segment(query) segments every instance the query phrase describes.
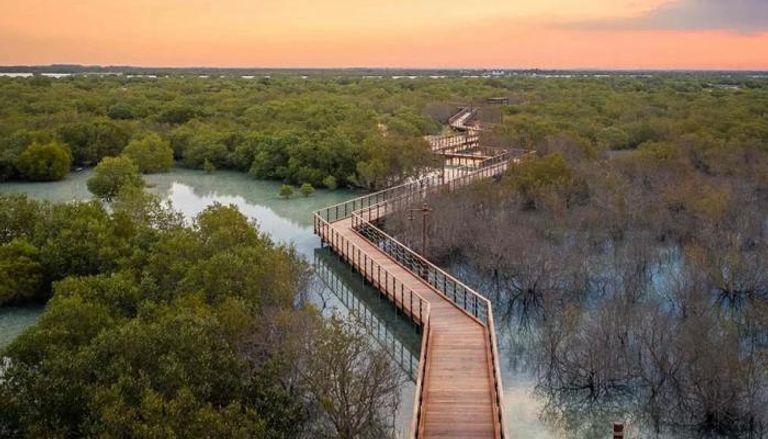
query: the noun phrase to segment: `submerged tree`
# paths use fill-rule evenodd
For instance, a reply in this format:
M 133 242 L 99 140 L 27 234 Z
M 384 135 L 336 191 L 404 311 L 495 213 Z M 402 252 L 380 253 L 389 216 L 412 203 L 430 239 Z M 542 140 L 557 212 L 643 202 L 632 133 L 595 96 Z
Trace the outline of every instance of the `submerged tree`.
M 294 193 L 294 188 L 290 185 L 285 185 L 285 184 L 280 187 L 279 192 L 280 197 L 287 199 L 292 197 Z
M 313 427 L 314 433 L 321 437 L 354 438 L 379 438 L 391 436 L 394 426 L 394 419 L 398 408 L 400 388 L 404 378 L 385 352 L 375 349 L 360 325 L 353 321 L 345 322 L 335 317 L 321 326 L 309 348 L 307 369 L 304 375 L 310 399 L 318 411 L 318 421 Z
M 300 188 L 300 190 L 301 194 L 305 197 L 309 197 L 311 195 L 315 192 L 315 188 L 309 183 L 304 183 Z

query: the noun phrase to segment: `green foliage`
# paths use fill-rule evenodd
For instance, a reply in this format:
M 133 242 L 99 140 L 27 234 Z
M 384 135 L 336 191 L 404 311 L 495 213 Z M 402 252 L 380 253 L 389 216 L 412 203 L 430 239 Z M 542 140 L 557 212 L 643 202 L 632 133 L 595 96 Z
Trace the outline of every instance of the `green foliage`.
M 647 163 L 651 166 L 658 166 L 665 163 L 680 162 L 684 157 L 683 151 L 675 145 L 669 142 L 649 142 L 641 144 L 637 151 L 637 155 L 640 160 Z
M 557 153 L 540 156 L 529 156 L 516 165 L 509 168 L 505 177 L 508 185 L 521 194 L 523 204 L 529 208 L 549 206 L 554 207 L 561 202 L 567 202 L 569 198 L 577 188 L 573 173 L 563 156 Z
M 43 291 L 43 273 L 38 249 L 27 241 L 21 240 L 14 240 L 9 243 L 0 245 L 0 307 L 5 303 L 30 301 L 39 297 Z
M 50 87 L 53 83 L 53 79 L 47 76 L 40 74 L 35 73 L 30 80 L 30 84 L 34 87 Z
M 210 248 L 218 250 L 227 250 L 242 244 L 254 245 L 266 243 L 268 240 L 258 232 L 240 212 L 233 206 L 223 206 L 219 204 L 213 204 L 198 215 L 196 223 L 203 243 Z
M 154 198 L 133 187 L 120 194 L 110 215 L 97 202 L 54 205 L 43 203 L 1 215 L 5 224 L 18 224 L 22 219 L 33 218 L 31 228 L 13 227 L 7 232 L 12 240 L 0 246 L 0 296 L 5 302 L 8 290 L 16 294 L 13 300 L 24 300 L 53 280 L 53 295 L 41 320 L 6 349 L 0 386 L 0 434 L 25 437 L 129 436 L 218 437 L 294 437 L 308 421 L 304 387 L 297 387 L 292 362 L 305 363 L 301 353 L 259 337 L 260 350 L 251 357 L 251 338 L 260 325 L 275 327 L 275 315 L 288 322 L 307 321 L 308 314 L 293 308 L 306 269 L 292 250 L 274 245 L 233 206 L 211 205 L 188 226 Z M 308 325 L 282 328 L 300 346 Z M 19 198 L 0 198 L 1 208 L 35 203 Z M 17 238 L 28 234 L 28 241 Z
M 304 197 L 308 197 L 314 193 L 315 189 L 310 183 L 306 183 L 302 184 L 299 190 Z
M 125 147 L 124 154 L 132 159 L 137 165 L 140 172 L 147 174 L 169 171 L 173 166 L 174 161 L 173 156 L 173 150 L 169 143 L 156 134 L 150 133 L 141 138 L 133 140 Z
M 59 180 L 63 178 L 68 174 L 72 161 L 69 150 L 63 145 L 57 142 L 52 142 L 44 144 L 33 143 L 24 150 L 19 157 L 17 166 L 21 174 L 25 179 L 35 181 L 50 181 Z
M 323 186 L 331 190 L 334 190 L 338 188 L 338 183 L 335 177 L 331 175 L 325 177 L 322 181 Z
M 207 173 L 212 173 L 216 171 L 216 167 L 211 161 L 206 159 L 204 162 L 203 166 L 203 170 Z
M 291 77 L 271 78 L 267 87 L 262 81 L 243 81 L 238 78 L 163 77 L 158 79 L 105 77 L 97 78 L 74 77 L 55 81 L 56 87 L 37 87 L 28 79 L 0 80 L 0 96 L 5 104 L 0 116 L 0 180 L 22 177 L 15 166 L 21 151 L 31 143 L 30 132 L 46 141 L 60 140 L 71 148 L 74 164 L 78 166 L 96 165 L 104 157 L 122 155 L 130 140 L 152 133 L 169 140 L 176 160 L 183 165 L 198 169 L 232 169 L 250 173 L 259 178 L 282 180 L 296 185 L 307 182 L 319 188 L 327 176 L 333 176 L 339 185 L 355 185 L 358 163 L 372 159 L 373 152 L 363 145 L 368 140 L 387 136 L 399 138 L 412 146 L 423 134 L 436 132 L 440 123 L 422 114 L 422 109 L 435 93 L 445 98 L 446 90 L 438 92 L 428 83 L 419 84 L 418 90 L 403 87 L 393 81 L 341 81 L 321 77 L 299 80 Z M 142 172 L 150 172 L 137 153 L 132 153 Z M 410 168 L 420 168 L 425 163 L 418 163 Z
M 71 148 L 75 165 L 89 165 L 97 163 L 103 158 L 109 156 L 117 156 L 122 152 L 131 137 L 128 128 L 102 116 L 60 126 L 58 130 L 59 137 Z
M 119 102 L 109 107 L 107 111 L 107 116 L 114 120 L 127 120 L 135 118 L 134 112 L 131 106 L 123 102 Z
M 648 142 L 671 142 L 678 146 L 692 144 L 690 139 L 718 139 L 700 146 L 701 163 L 726 174 L 734 172 L 732 160 L 718 162 L 722 152 L 748 145 L 764 145 L 768 138 L 768 123 L 764 117 L 768 90 L 765 80 L 747 76 L 679 75 L 556 78 L 518 77 L 486 79 L 452 77 L 440 79 L 419 78 L 405 81 L 347 76 L 340 78 L 320 75 L 302 79 L 290 75 L 246 82 L 236 77 L 89 78 L 78 77 L 56 80 L 44 77 L 0 80 L 0 96 L 5 106 L 0 114 L 0 179 L 23 178 L 16 166 L 20 154 L 30 143 L 59 140 L 71 149 L 74 165 L 94 165 L 106 156 L 118 156 L 135 135 L 150 132 L 170 141 L 176 161 L 201 170 L 208 161 L 218 169 L 234 169 L 263 178 L 279 180 L 296 185 L 307 182 L 319 188 L 326 177 L 333 176 L 339 186 L 377 187 L 402 181 L 404 173 L 417 172 L 430 164 L 430 156 L 422 154 L 421 136 L 438 132 L 444 119 L 455 111 L 456 102 L 481 102 L 491 96 L 512 96 L 515 104 L 503 107 L 504 117 L 488 133 L 497 145 L 545 150 L 546 145 L 564 134 L 583 143 L 585 151 L 632 150 Z M 400 158 L 382 149 L 396 144 Z
M 139 172 L 139 168 L 130 157 L 123 156 L 118 157 L 106 157 L 98 164 L 94 170 L 94 175 L 87 182 L 87 186 L 90 192 L 100 198 L 107 200 L 111 200 L 119 193 L 122 188 L 131 186 L 138 187 L 144 187 L 144 182 Z
M 629 134 L 620 128 L 613 127 L 609 127 L 600 131 L 597 135 L 597 139 L 600 144 L 610 149 L 617 150 L 626 149 L 630 147 L 630 138 Z
M 162 111 L 157 118 L 161 122 L 172 124 L 182 124 L 188 122 L 198 115 L 198 111 L 190 105 L 180 105 L 176 104 Z
M 30 240 L 39 246 L 41 251 L 41 259 L 44 266 L 48 283 L 72 275 L 88 275 L 110 270 L 115 267 L 117 259 L 128 255 L 129 250 L 124 239 L 116 233 L 115 227 L 106 211 L 99 202 L 60 204 L 49 206 L 37 221 Z
M 193 134 L 187 138 L 184 145 L 178 145 L 182 150 L 181 154 L 182 160 L 187 166 L 200 169 L 204 167 L 206 162 L 210 163 L 217 168 L 222 169 L 230 168 L 230 152 L 224 138 L 220 134 L 213 131 L 204 129 Z
M 409 140 L 404 138 L 397 138 L 393 136 L 373 138 L 367 140 L 364 144 L 368 159 L 357 162 L 354 182 L 359 186 L 371 189 L 378 189 L 400 183 L 412 175 L 418 175 L 435 160 L 426 142 L 422 139 Z
M 285 198 L 290 198 L 294 195 L 294 190 L 293 186 L 284 184 L 280 188 L 279 193 L 280 197 Z
M 520 164 L 516 166 L 511 167 L 508 173 L 509 183 L 519 190 L 526 191 L 534 190 L 540 188 L 554 187 L 556 188 L 568 186 L 572 179 L 572 173 L 567 164 L 563 156 L 559 154 L 552 154 L 541 157 L 533 157 L 522 160 Z
M 34 231 L 36 224 L 43 209 L 41 203 L 31 200 L 22 195 L 13 195 L 11 196 L 0 196 L 0 244 L 7 243 L 15 239 L 27 239 L 31 237 Z

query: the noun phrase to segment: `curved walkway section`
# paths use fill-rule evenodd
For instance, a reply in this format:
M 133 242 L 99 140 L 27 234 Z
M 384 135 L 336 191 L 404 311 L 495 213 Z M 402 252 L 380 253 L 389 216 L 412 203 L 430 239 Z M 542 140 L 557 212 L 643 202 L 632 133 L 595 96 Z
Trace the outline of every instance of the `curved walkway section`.
M 469 166 L 429 175 L 422 179 L 375 193 L 317 211 L 314 215 L 314 230 L 317 235 L 397 307 L 421 327 L 422 341 L 412 424 L 412 438 L 435 437 L 496 438 L 505 437 L 502 402 L 502 390 L 492 309 L 488 300 L 377 227 L 377 220 L 425 200 L 428 194 L 440 190 L 451 190 L 478 180 L 497 176 L 518 159 L 519 154 L 508 152 Z M 474 115 L 470 110 L 462 110 L 450 124 L 462 126 Z

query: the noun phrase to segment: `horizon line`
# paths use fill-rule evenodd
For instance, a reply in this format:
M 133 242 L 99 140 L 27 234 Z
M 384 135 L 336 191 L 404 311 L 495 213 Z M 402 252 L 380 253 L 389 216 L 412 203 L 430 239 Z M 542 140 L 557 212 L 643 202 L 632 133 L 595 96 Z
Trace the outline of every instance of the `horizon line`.
M 390 66 L 328 66 L 324 67 L 312 66 L 212 66 L 197 65 L 177 66 L 147 65 L 114 64 L 49 63 L 51 64 L 0 64 L 0 69 L 14 69 L 27 68 L 38 69 L 45 68 L 49 69 L 64 68 L 134 69 L 182 70 L 187 69 L 232 70 L 369 70 L 394 70 L 427 71 L 441 70 L 446 71 L 545 71 L 614 72 L 747 72 L 768 73 L 768 69 L 762 68 L 735 68 L 731 67 L 713 68 L 687 68 L 683 67 L 667 68 L 631 68 L 593 67 L 512 67 L 473 67 L 469 66 L 459 67 L 446 67 L 436 66 L 428 67 Z

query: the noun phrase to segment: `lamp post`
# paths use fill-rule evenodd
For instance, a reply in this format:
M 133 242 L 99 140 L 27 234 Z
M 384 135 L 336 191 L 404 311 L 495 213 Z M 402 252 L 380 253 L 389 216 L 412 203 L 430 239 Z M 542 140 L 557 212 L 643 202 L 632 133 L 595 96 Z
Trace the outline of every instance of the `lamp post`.
M 434 210 L 428 206 L 425 201 L 421 208 L 409 209 L 409 214 L 408 219 L 413 222 L 415 219 L 414 212 L 422 212 L 422 246 L 421 253 L 424 258 L 428 257 L 427 256 L 427 216 Z

